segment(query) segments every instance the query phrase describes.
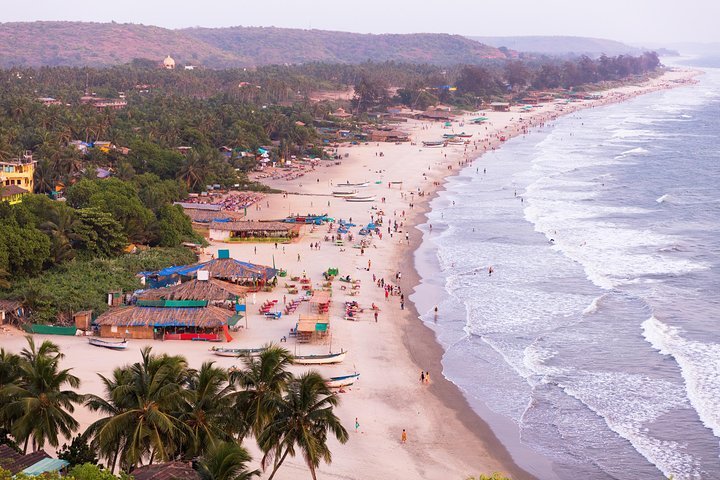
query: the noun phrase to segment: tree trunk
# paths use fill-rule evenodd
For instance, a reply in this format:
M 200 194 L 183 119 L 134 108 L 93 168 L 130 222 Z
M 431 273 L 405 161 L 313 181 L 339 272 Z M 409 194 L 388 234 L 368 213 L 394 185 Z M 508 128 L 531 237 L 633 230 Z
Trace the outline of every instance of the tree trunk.
M 29 442 L 29 436 L 25 439 L 23 450 L 23 454 L 27 454 L 27 449 Z
M 283 454 L 277 464 L 275 465 L 273 470 L 268 480 L 272 480 L 281 465 L 289 452 L 289 449 L 286 449 L 285 453 Z

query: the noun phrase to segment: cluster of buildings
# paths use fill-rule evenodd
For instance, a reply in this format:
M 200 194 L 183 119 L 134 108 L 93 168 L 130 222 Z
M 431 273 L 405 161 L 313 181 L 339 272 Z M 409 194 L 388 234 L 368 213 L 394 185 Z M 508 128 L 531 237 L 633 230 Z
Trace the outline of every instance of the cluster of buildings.
M 149 288 L 132 297 L 128 304 L 116 306 L 99 316 L 95 322 L 101 337 L 110 338 L 159 339 L 166 340 L 195 340 L 216 341 L 231 340 L 228 330 L 240 320 L 245 309 L 241 301 L 249 291 L 257 291 L 275 284 L 279 271 L 275 268 L 244 262 L 230 258 L 228 250 L 220 250 L 217 257 L 208 261 L 190 265 L 171 267 L 155 272 L 140 272 L 141 279 Z M 116 304 L 117 296 L 109 295 L 109 304 Z

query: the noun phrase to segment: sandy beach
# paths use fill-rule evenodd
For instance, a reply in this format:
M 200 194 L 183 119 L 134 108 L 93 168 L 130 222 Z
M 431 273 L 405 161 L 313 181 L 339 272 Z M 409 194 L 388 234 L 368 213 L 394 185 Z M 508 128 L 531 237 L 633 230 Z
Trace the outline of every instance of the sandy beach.
M 534 478 L 542 473 L 521 470 L 484 420 L 470 408 L 461 391 L 442 377 L 441 350 L 429 328 L 425 327 L 409 297 L 419 280 L 413 265 L 413 253 L 423 236 L 416 226 L 426 221 L 427 204 L 443 186 L 443 180 L 477 158 L 478 169 L 493 167 L 483 163 L 482 153 L 500 147 L 505 140 L 546 124 L 561 115 L 688 83 L 697 72 L 677 69 L 641 85 L 631 85 L 603 92 L 600 99 L 540 105 L 525 113 L 514 107 L 508 112 L 468 112 L 458 117 L 449 128 L 442 123 L 411 120 L 396 127 L 410 134 L 411 144 L 372 143 L 340 147 L 337 153 L 344 158 L 339 166 L 330 161 L 296 179 L 261 179 L 265 183 L 285 193 L 271 194 L 248 210 L 248 220 L 280 219 L 290 214 L 321 213 L 363 226 L 382 217 L 381 235 L 373 235 L 368 249 L 352 248 L 359 239 L 356 228 L 351 229 L 355 239 L 340 246 L 328 239 L 337 232 L 328 226 L 303 226 L 300 238 L 290 244 L 213 242 L 206 252 L 207 257 L 228 248 L 232 257 L 288 270 L 273 292 L 249 295 L 247 327 L 234 334 L 233 348 L 257 347 L 268 342 L 279 342 L 297 322 L 298 315 L 311 312 L 307 301 L 293 313 L 271 321 L 258 313 L 258 306 L 270 298 L 282 305 L 300 295 L 287 293 L 290 277 L 306 275 L 317 289 L 325 282 L 321 274 L 329 268 L 338 268 L 340 275 L 360 280 L 359 294 L 355 295 L 346 282 L 332 282 L 331 341 L 321 344 L 296 344 L 293 337 L 281 345 L 298 354 L 325 353 L 342 349 L 349 351 L 348 359 L 338 365 L 317 367 L 325 377 L 360 372 L 360 380 L 342 393 L 338 413 L 351 437 L 346 445 L 332 443 L 333 465 L 320 467 L 320 478 L 386 478 L 463 479 L 468 476 L 500 471 L 515 479 Z M 192 368 L 209 359 L 229 368 L 238 360 L 212 356 L 204 342 L 134 341 L 127 352 L 113 352 L 91 347 L 84 338 L 46 337 L 59 344 L 66 355 L 65 365 L 82 379 L 81 392 L 102 394 L 98 373 L 108 375 L 114 367 L 139 360 L 139 348 L 150 344 L 155 351 L 186 355 Z M 357 188 L 359 194 L 376 196 L 375 202 L 350 202 L 332 196 L 333 190 L 348 189 L 341 184 L 368 182 L 368 186 Z M 443 133 L 470 133 L 469 143 L 437 148 L 423 148 L 422 142 L 442 139 Z M 288 459 L 276 478 L 289 479 L 307 474 L 303 459 Z M 24 345 L 22 333 L 15 332 L 1 335 L 1 346 L 17 353 Z M 353 321 L 345 319 L 345 301 L 356 301 L 365 310 Z M 94 420 L 93 414 L 81 408 L 75 414 L 83 429 Z M 376 283 L 381 280 L 400 289 L 402 295 L 387 295 Z M 483 114 L 490 120 L 482 125 L 470 124 L 469 120 Z M 259 453 L 252 439 L 245 442 L 259 464 Z M 420 382 L 421 371 L 429 372 L 430 383 Z M 407 430 L 407 443 L 401 443 L 401 430 Z M 370 306 L 380 306 L 376 321 Z M 437 321 L 441 326 L 444 312 L 438 312 Z

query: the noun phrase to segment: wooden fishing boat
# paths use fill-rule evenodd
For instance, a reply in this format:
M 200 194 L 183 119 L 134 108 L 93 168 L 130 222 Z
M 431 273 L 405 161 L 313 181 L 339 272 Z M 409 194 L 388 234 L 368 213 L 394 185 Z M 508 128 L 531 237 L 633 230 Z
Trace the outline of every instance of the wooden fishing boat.
M 343 351 L 341 352 L 322 355 L 297 355 L 293 357 L 293 364 L 314 365 L 341 363 L 345 358 L 347 352 Z
M 89 338 L 88 340 L 90 344 L 96 346 L 105 348 L 113 350 L 123 350 L 127 349 L 128 344 L 128 340 L 116 341 L 108 341 L 98 338 Z
M 473 134 L 467 134 L 463 132 L 462 134 L 456 135 L 461 138 L 472 138 Z
M 232 348 L 214 347 L 209 350 L 214 354 L 218 356 L 227 357 L 255 356 L 259 355 L 267 349 L 263 348 L 240 349 Z
M 335 197 L 341 197 L 339 198 L 345 197 L 349 197 L 353 196 L 357 194 L 357 191 L 333 191 L 332 194 Z
M 376 200 L 376 196 L 354 196 L 352 197 L 347 197 L 344 199 L 348 202 L 372 202 Z
M 445 141 L 424 141 L 422 142 L 424 147 L 441 147 L 445 146 Z
M 343 187 L 347 187 L 362 188 L 367 187 L 369 186 L 369 182 L 363 182 L 359 183 L 347 183 L 339 184 L 336 186 Z
M 353 385 L 360 375 L 358 372 L 354 374 L 336 377 L 332 377 L 325 382 L 329 388 L 339 388 L 347 386 Z

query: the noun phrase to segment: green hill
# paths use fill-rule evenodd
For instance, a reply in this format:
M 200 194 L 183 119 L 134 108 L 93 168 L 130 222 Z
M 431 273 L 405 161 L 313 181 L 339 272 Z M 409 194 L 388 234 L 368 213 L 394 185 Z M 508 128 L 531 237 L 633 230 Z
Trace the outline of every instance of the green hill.
M 643 52 L 639 49 L 613 40 L 584 37 L 564 36 L 511 36 L 495 37 L 474 36 L 468 37 L 479 42 L 496 47 L 503 47 L 520 52 L 534 53 L 555 56 L 578 55 L 584 54 L 593 57 L 597 57 L 604 53 L 609 56 L 624 54 L 636 55 Z
M 368 60 L 441 64 L 475 63 L 488 58 L 504 58 L 499 50 L 461 36 L 441 34 L 372 35 L 330 31 L 249 27 L 172 29 L 136 24 L 65 22 L 18 22 L 14 23 L 0 23 L 0 66 L 24 65 L 29 66 L 107 66 L 126 63 L 135 58 L 146 58 L 160 61 L 168 54 L 181 64 L 194 64 L 214 68 L 255 66 L 271 64 L 322 62 L 358 63 Z

